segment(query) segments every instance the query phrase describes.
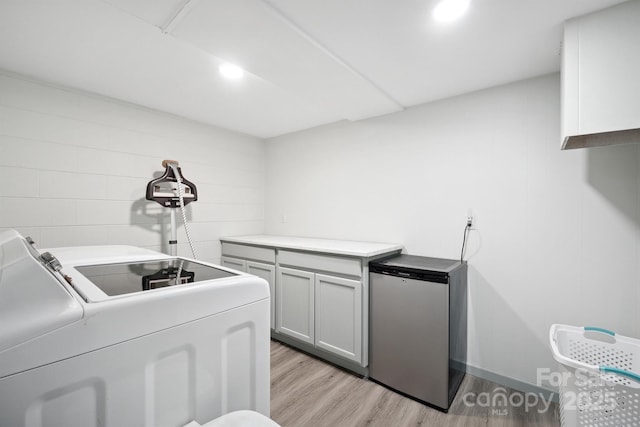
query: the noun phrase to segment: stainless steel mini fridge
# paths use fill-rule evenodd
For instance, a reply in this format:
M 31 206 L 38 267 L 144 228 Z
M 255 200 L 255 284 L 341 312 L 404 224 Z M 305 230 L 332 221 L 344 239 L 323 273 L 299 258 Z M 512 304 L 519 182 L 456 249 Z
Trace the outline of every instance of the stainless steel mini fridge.
M 454 260 L 403 255 L 393 257 L 370 263 L 370 357 L 369 374 L 370 378 L 394 390 L 441 410 L 448 410 L 464 376 L 466 368 L 467 338 L 467 263 Z

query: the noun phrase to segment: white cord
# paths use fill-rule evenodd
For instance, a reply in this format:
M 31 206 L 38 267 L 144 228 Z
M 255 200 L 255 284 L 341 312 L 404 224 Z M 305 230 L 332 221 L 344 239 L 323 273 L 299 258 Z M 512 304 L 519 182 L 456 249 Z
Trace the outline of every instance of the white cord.
M 181 260 L 179 264 L 179 267 L 177 271 L 177 275 L 175 281 L 175 285 L 180 285 L 181 283 L 181 275 L 182 273 L 184 260 Z
M 187 222 L 185 205 L 184 204 L 184 199 L 182 182 L 182 178 L 180 173 L 177 167 L 174 163 L 168 163 L 174 172 L 177 181 L 178 187 L 178 193 L 181 211 L 186 234 L 188 242 L 190 246 L 193 257 L 193 259 L 197 259 L 196 253 L 190 236 L 189 227 Z

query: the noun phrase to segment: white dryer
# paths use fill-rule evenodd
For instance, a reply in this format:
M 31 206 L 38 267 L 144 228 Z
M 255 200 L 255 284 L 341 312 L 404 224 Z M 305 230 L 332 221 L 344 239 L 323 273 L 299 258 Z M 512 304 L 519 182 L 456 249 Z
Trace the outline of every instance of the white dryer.
M 181 426 L 194 421 L 203 424 L 234 410 L 253 410 L 269 417 L 269 384 L 270 298 L 268 284 L 260 278 L 210 264 L 128 246 L 111 246 L 62 248 L 39 251 L 16 231 L 0 232 L 0 426 L 20 427 L 161 426 Z

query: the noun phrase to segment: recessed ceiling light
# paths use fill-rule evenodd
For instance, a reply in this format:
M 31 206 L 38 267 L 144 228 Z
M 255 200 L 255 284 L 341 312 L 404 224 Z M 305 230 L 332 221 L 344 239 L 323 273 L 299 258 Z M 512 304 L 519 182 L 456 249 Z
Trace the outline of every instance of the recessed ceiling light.
M 229 63 L 224 63 L 219 66 L 219 71 L 221 75 L 229 79 L 239 79 L 243 77 L 244 73 L 243 69 L 233 64 Z
M 433 15 L 436 20 L 442 22 L 449 22 L 457 19 L 465 13 L 469 6 L 471 0 L 441 0 L 436 6 L 433 11 Z

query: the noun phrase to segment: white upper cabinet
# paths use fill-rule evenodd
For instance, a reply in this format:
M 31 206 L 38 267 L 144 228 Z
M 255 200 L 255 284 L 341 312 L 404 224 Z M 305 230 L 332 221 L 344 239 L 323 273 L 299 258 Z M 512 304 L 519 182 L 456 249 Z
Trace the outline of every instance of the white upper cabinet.
M 640 141 L 640 1 L 632 0 L 607 9 L 567 21 L 565 25 L 562 67 L 562 117 L 563 149 L 576 148 Z

